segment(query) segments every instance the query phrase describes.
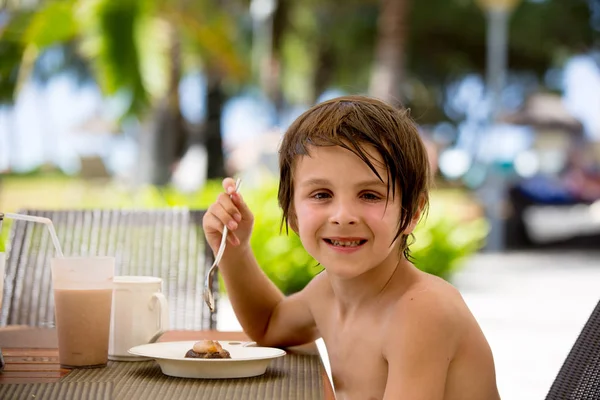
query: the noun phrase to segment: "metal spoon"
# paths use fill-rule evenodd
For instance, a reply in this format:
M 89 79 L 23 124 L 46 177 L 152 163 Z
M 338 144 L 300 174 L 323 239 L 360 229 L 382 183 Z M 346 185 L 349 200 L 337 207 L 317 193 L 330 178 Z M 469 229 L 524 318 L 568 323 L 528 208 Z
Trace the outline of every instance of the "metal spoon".
M 211 312 L 215 312 L 214 299 L 212 288 L 212 277 L 213 273 L 216 269 L 223 255 L 226 246 L 226 242 L 228 231 L 227 226 L 224 226 L 223 232 L 220 245 L 216 256 L 214 261 L 212 265 L 208 271 L 206 276 L 203 295 L 205 301 L 209 308 Z M 241 184 L 241 179 L 238 178 L 236 182 L 235 188 L 235 192 L 238 192 Z

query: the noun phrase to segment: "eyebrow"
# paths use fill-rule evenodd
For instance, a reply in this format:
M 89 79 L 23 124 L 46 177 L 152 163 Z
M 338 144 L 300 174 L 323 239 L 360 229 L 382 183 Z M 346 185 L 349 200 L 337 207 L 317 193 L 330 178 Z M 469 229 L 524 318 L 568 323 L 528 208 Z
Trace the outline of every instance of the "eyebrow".
M 312 178 L 314 179 L 309 179 L 299 184 L 303 187 L 312 186 L 326 186 L 331 184 L 330 180 L 318 178 Z M 371 179 L 367 180 L 361 181 L 354 186 L 359 187 L 367 187 L 376 186 L 380 187 L 387 188 L 386 184 L 377 179 Z
M 354 186 L 361 187 L 368 187 L 375 186 L 380 187 L 387 188 L 387 184 L 383 182 L 378 179 L 369 179 L 371 180 L 367 180 L 359 182 Z
M 330 181 L 325 179 L 316 178 L 312 178 L 305 181 L 301 182 L 301 186 L 305 187 L 308 186 L 316 186 L 325 185 L 325 186 L 330 184 Z

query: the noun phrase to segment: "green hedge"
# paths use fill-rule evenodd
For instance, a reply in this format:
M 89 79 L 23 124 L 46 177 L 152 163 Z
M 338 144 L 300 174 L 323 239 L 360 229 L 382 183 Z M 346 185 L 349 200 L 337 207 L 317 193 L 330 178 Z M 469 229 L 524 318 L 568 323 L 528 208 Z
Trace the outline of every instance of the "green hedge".
M 429 214 L 419 224 L 414 232 L 415 242 L 410 246 L 415 266 L 422 270 L 450 281 L 452 276 L 462 265 L 467 258 L 483 247 L 488 231 L 487 221 L 482 217 L 469 221 L 461 221 L 455 214 L 444 209 L 444 207 L 433 202 Z

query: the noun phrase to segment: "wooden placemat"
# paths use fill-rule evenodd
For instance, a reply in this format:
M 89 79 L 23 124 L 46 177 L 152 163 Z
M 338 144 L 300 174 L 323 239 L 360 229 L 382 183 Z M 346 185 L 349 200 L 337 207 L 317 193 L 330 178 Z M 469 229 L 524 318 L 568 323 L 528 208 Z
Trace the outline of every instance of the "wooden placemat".
M 110 382 L 61 382 L 59 383 L 42 383 L 20 384 L 8 384 L 0 385 L 0 399 L 7 400 L 113 400 L 112 392 L 113 384 Z
M 55 329 L 42 328 L 19 325 L 14 326 L 0 327 L 0 348 L 25 348 L 48 349 L 56 349 L 58 346 L 58 341 L 56 331 Z
M 232 379 L 189 379 L 169 377 L 163 374 L 155 361 L 133 362 L 109 362 L 107 368 L 74 370 L 60 382 L 84 382 L 88 383 L 101 382 L 113 382 L 112 395 L 115 400 L 145 399 L 150 400 L 172 398 L 180 400 L 212 399 L 275 399 L 298 400 L 318 400 L 323 398 L 324 390 L 319 356 L 314 355 L 290 354 L 273 361 L 264 375 L 252 378 Z

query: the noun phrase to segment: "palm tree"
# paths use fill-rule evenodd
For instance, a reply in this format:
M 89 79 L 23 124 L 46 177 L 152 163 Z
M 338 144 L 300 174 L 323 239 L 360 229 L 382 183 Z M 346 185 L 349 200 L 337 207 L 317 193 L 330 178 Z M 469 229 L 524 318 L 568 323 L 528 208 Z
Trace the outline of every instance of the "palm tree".
M 370 94 L 383 100 L 397 104 L 402 103 L 402 81 L 405 77 L 405 63 L 406 45 L 408 40 L 409 0 L 380 0 L 380 5 L 375 53 L 375 57 L 369 90 Z
M 200 62 L 207 82 L 206 99 L 206 117 L 203 129 L 203 141 L 207 151 L 208 157 L 207 179 L 222 178 L 228 174 L 225 168 L 222 139 L 221 124 L 222 109 L 227 97 L 225 88 L 226 84 L 246 82 L 250 77 L 250 67 L 245 60 L 244 47 L 236 40 L 239 35 L 235 17 L 235 8 L 242 5 L 218 3 L 209 0 L 189 2 L 184 0 L 179 0 L 179 6 L 170 9 L 171 20 L 180 27 L 188 47 L 189 53 L 195 56 L 195 69 Z
M 198 68 L 199 62 L 203 61 L 206 69 L 239 80 L 245 79 L 244 63 L 235 45 L 235 26 L 224 12 L 209 1 L 191 2 L 184 0 L 161 1 L 149 0 L 69 0 L 45 3 L 36 11 L 19 9 L 10 13 L 8 27 L 0 32 L 0 53 L 11 54 L 10 63 L 1 63 L 4 69 L 12 68 L 9 74 L 0 74 L 0 101 L 11 104 L 20 82 L 29 78 L 40 55 L 53 46 L 72 46 L 85 62 L 92 77 L 105 95 L 128 100 L 122 118 L 136 118 L 151 129 L 146 133 L 152 140 L 142 141 L 149 146 L 141 151 L 149 154 L 149 181 L 157 185 L 168 183 L 172 165 L 183 153 L 188 141 L 188 129 L 184 123 L 179 104 L 179 83 L 184 70 L 181 47 L 184 43 L 193 56 L 193 67 Z M 224 173 L 222 149 L 220 143 L 220 129 L 206 130 L 206 137 L 218 136 L 218 140 L 205 140 L 216 144 L 209 152 L 209 164 L 221 164 L 209 169 L 222 177 Z M 216 115 L 210 117 L 220 119 L 220 104 Z M 209 95 L 209 102 L 216 97 Z

